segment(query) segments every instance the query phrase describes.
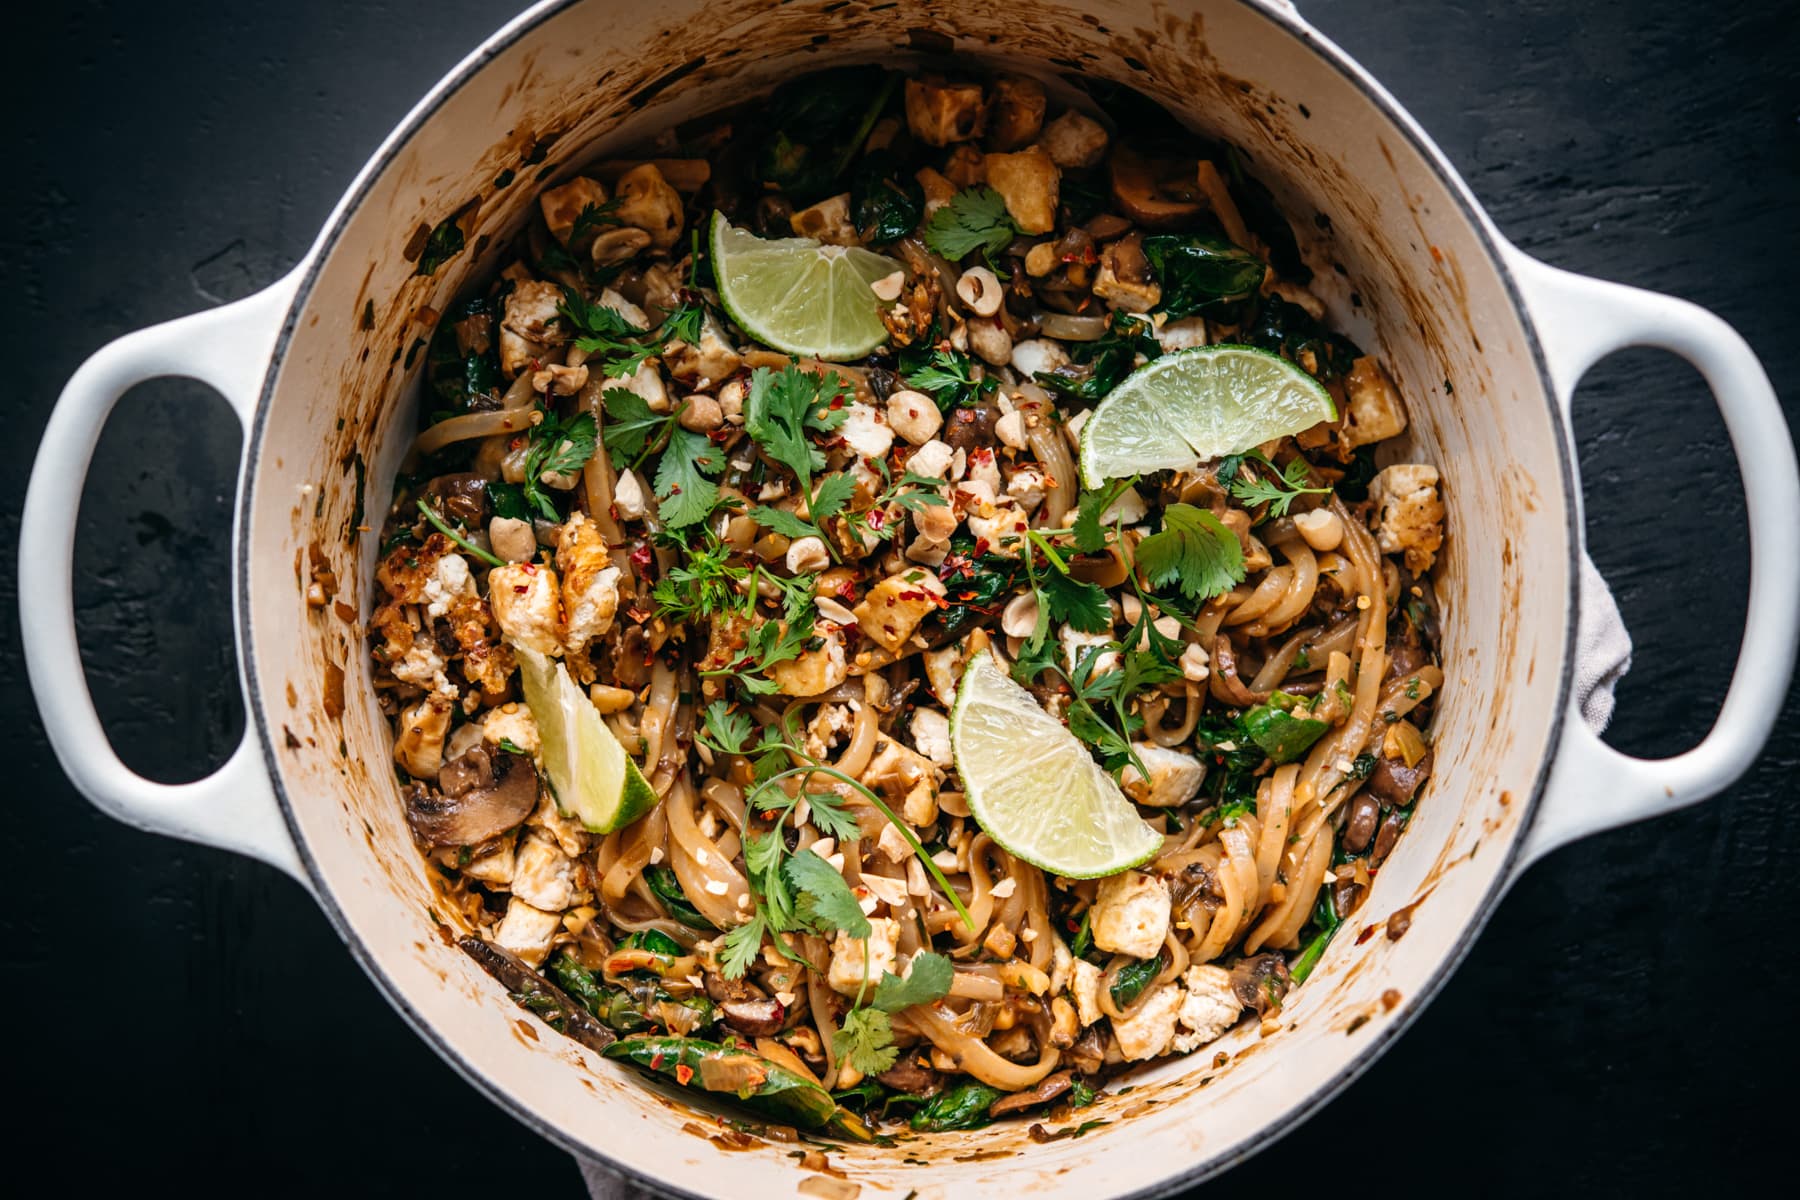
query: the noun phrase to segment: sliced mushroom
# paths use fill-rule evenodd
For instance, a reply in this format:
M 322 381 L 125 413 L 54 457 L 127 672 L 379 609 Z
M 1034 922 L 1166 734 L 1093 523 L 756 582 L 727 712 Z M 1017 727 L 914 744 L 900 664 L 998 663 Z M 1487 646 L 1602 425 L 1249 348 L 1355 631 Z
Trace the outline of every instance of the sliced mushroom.
M 892 1068 L 876 1076 L 877 1081 L 888 1087 L 907 1095 L 924 1096 L 935 1095 L 943 1086 L 942 1075 L 915 1056 L 909 1055 L 899 1058 Z
M 724 1022 L 749 1037 L 771 1037 L 781 1031 L 786 1021 L 786 1010 L 779 1000 L 766 996 L 758 987 L 741 980 L 729 980 L 717 975 L 708 974 L 704 980 L 708 996 L 717 1003 Z
M 1193 168 L 1181 169 L 1144 158 L 1126 146 L 1114 145 L 1109 164 L 1113 196 L 1123 212 L 1139 225 L 1154 229 L 1172 228 L 1192 221 L 1204 211 L 1204 203 L 1194 194 L 1196 187 Z
M 1104 247 L 1093 287 L 1094 296 L 1108 302 L 1115 309 L 1130 312 L 1148 312 L 1160 302 L 1163 292 L 1144 250 L 1142 233 L 1134 232 Z
M 438 789 L 415 783 L 406 792 L 408 823 L 418 837 L 431 844 L 442 846 L 478 845 L 522 823 L 535 807 L 538 799 L 537 777 L 529 759 L 479 745 L 441 767 Z
M 1072 1073 L 1066 1070 L 1052 1073 L 1030 1090 L 1013 1093 L 997 1100 L 989 1107 L 989 1116 L 994 1117 L 1024 1110 L 1057 1099 L 1072 1088 L 1073 1080 Z
M 487 506 L 486 480 L 477 473 L 467 472 L 439 476 L 431 480 L 423 490 L 423 495 L 434 509 L 447 520 L 471 528 L 478 528 L 485 522 Z
M 1215 637 L 1212 649 L 1211 691 L 1216 698 L 1231 706 L 1245 708 L 1260 704 L 1268 699 L 1268 693 L 1252 691 L 1239 679 L 1233 650 L 1228 637 L 1221 634 Z
M 1260 1016 L 1272 1009 L 1279 1008 L 1282 1000 L 1291 984 L 1289 969 L 1281 954 L 1265 953 L 1242 959 L 1230 968 L 1233 991 L 1239 1001 L 1247 1007 L 1253 1007 Z
M 1383 757 L 1379 759 L 1368 781 L 1368 791 L 1390 806 L 1406 807 L 1413 803 L 1419 789 L 1430 774 L 1433 766 L 1433 755 L 1429 751 L 1413 766 L 1408 768 L 1404 759 Z

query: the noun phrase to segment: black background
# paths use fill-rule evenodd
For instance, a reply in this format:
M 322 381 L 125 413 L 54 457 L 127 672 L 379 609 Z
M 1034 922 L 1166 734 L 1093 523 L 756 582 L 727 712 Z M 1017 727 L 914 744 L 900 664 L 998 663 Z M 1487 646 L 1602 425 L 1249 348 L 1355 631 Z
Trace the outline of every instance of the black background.
M 573 1164 L 464 1086 L 389 1010 L 299 887 L 257 863 L 127 830 L 92 811 L 61 776 L 30 704 L 12 617 L 0 629 L 9 753 L 0 962 L 12 1159 L 60 1164 L 68 1187 L 380 1193 L 579 1188 Z M 1527 875 L 1442 996 L 1400 1043 L 1320 1116 L 1208 1193 L 1274 1185 L 1422 1193 L 1664 1194 L 1756 1184 L 1787 1161 L 1800 974 L 1792 941 L 1800 707 L 1791 700 L 1765 756 L 1730 792 L 1697 808 L 1565 849 Z M 296 263 L 355 170 L 422 92 L 513 11 L 505 4 L 444 0 L 322 5 L 191 0 L 178 5 L 98 2 L 32 6 L 4 34 L 7 168 L 0 190 L 0 287 L 6 354 L 0 592 L 38 604 L 31 563 L 14 576 L 19 498 L 39 432 L 60 386 L 84 356 L 122 332 L 250 293 Z M 1720 312 L 1748 337 L 1798 417 L 1795 264 L 1800 247 L 1800 24 L 1790 4 L 1535 0 L 1502 6 L 1407 0 L 1301 0 L 1306 14 L 1376 73 L 1439 141 L 1509 237 L 1552 263 L 1689 297 Z M 83 501 L 75 596 L 95 698 L 127 763 L 157 780 L 191 779 L 224 756 L 243 728 L 230 644 L 227 546 L 237 429 L 223 403 L 196 385 L 165 381 L 136 389 L 106 431 Z M 1583 384 L 1576 415 L 1593 554 L 1615 587 L 1638 649 L 1609 742 L 1634 754 L 1665 755 L 1698 741 L 1723 695 L 1741 627 L 1747 560 L 1740 488 L 1721 425 L 1695 373 L 1668 355 L 1639 350 L 1608 359 Z

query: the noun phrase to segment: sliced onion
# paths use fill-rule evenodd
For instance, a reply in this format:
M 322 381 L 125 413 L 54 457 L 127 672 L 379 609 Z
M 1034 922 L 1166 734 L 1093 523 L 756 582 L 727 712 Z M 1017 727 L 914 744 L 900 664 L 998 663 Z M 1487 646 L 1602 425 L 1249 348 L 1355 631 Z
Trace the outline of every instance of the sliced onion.
M 1039 314 L 1037 319 L 1040 333 L 1045 336 L 1071 341 L 1094 341 L 1104 337 L 1109 327 L 1109 318 L 1095 315 L 1076 315 L 1046 311 Z

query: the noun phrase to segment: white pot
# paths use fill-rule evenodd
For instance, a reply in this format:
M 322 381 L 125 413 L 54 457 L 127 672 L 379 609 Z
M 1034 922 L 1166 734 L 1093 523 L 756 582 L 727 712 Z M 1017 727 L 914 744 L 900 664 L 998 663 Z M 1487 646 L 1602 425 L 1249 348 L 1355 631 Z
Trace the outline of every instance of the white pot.
M 1109 77 L 1149 92 L 1202 130 L 1245 149 L 1310 245 L 1333 316 L 1389 366 L 1412 411 L 1409 454 L 1443 468 L 1450 531 L 1441 579 L 1445 672 L 1430 793 L 1355 921 L 1358 930 L 1417 903 L 1405 938 L 1340 936 L 1267 1038 L 1242 1028 L 1204 1054 L 1162 1062 L 1090 1115 L 1112 1121 L 1084 1137 L 1036 1146 L 1018 1124 L 830 1154 L 865 1197 L 1015 1192 L 1086 1200 L 1167 1191 L 1222 1170 L 1289 1129 L 1371 1062 L 1436 992 L 1520 870 L 1555 845 L 1709 796 L 1751 763 L 1781 706 L 1796 644 L 1800 493 L 1789 435 L 1767 378 L 1743 341 L 1717 318 L 1683 302 L 1550 269 L 1506 244 L 1442 154 L 1384 89 L 1284 5 L 1233 0 L 1047 0 L 1029 5 L 666 0 L 647 6 L 587 0 L 541 4 L 493 36 L 419 103 L 363 170 L 296 271 L 257 296 L 124 337 L 96 353 L 68 383 L 43 440 L 24 511 L 20 559 L 35 585 L 20 597 L 29 669 L 46 727 L 66 771 L 96 806 L 139 827 L 241 851 L 281 867 L 313 892 L 355 956 L 411 1025 L 468 1079 L 536 1130 L 668 1191 L 714 1197 L 786 1195 L 807 1178 L 783 1144 L 727 1155 L 690 1130 L 691 1112 L 528 1016 L 433 924 L 432 878 L 404 823 L 385 723 L 373 705 L 362 629 L 304 601 L 308 546 L 318 546 L 341 581 L 340 597 L 366 618 L 377 527 L 410 430 L 429 321 L 527 214 L 544 178 L 807 69 L 851 60 L 901 65 L 943 48 L 1015 69 Z M 1696 750 L 1648 762 L 1614 753 L 1584 727 L 1569 701 L 1582 523 L 1568 404 L 1578 378 L 1600 356 L 1635 343 L 1663 346 L 1690 360 L 1711 384 L 1741 463 L 1750 520 L 1751 588 L 1742 658 L 1716 727 Z M 237 642 L 250 721 L 244 742 L 219 773 L 194 784 L 167 787 L 136 778 L 111 752 L 84 687 L 70 603 L 70 551 L 83 476 L 104 417 L 130 385 L 157 375 L 190 375 L 222 391 L 246 426 L 234 554 Z M 469 248 L 431 278 L 415 276 L 407 241 L 475 199 Z

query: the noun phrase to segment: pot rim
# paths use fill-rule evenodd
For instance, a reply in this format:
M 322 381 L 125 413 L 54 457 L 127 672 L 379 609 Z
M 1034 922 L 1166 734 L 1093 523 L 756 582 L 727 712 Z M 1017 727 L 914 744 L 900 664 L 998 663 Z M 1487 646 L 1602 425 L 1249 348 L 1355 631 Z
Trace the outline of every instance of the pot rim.
M 1281 32 L 1297 40 L 1372 103 L 1423 160 L 1450 195 L 1500 281 L 1520 321 L 1553 426 L 1569 551 L 1562 652 L 1553 713 L 1566 712 L 1574 670 L 1573 651 L 1579 614 L 1581 531 L 1573 447 L 1536 325 L 1506 257 L 1502 237 L 1455 167 L 1400 103 L 1350 55 L 1307 23 L 1287 0 L 1235 0 Z M 350 926 L 308 846 L 287 793 L 272 727 L 263 707 L 251 615 L 249 539 L 239 537 L 235 550 L 237 635 L 249 697 L 247 710 L 256 730 L 274 796 L 316 901 L 352 956 L 414 1032 L 464 1079 L 530 1130 L 583 1161 L 593 1161 L 654 1193 L 691 1200 L 706 1198 L 637 1171 L 580 1142 L 538 1116 L 474 1066 L 409 1000 Z M 1197 1185 L 1230 1170 L 1285 1136 L 1368 1070 L 1438 994 L 1467 955 L 1506 892 L 1521 858 L 1524 836 L 1535 822 L 1561 741 L 1563 721 L 1550 722 L 1543 757 L 1498 870 L 1449 949 L 1415 991 L 1417 1002 L 1381 1027 L 1335 1075 L 1264 1122 L 1264 1135 L 1209 1157 L 1119 1200 L 1151 1200 Z M 304 259 L 304 268 L 277 337 L 247 435 L 237 529 L 249 530 L 258 467 L 279 368 L 330 252 L 385 170 L 445 101 L 527 33 L 584 0 L 544 0 L 497 30 L 439 81 L 401 121 L 361 169 Z

